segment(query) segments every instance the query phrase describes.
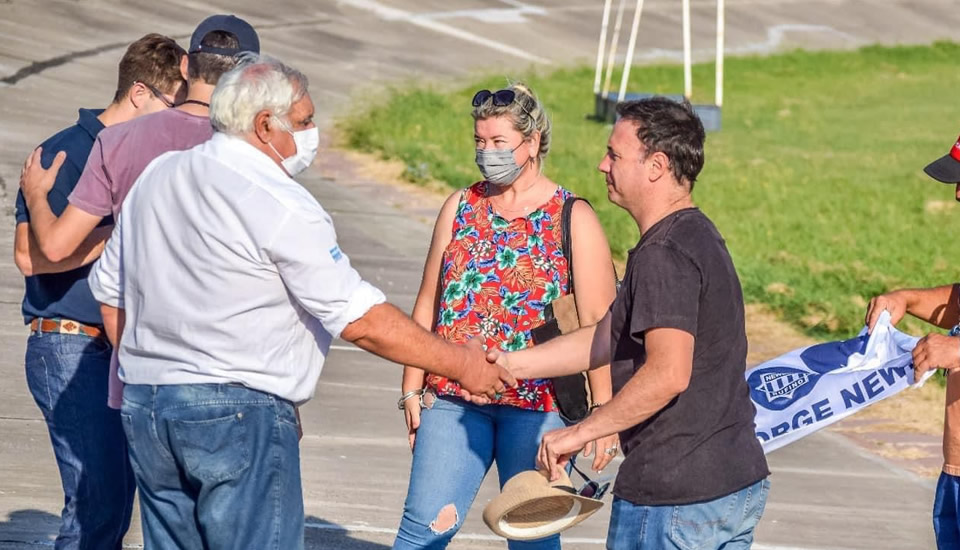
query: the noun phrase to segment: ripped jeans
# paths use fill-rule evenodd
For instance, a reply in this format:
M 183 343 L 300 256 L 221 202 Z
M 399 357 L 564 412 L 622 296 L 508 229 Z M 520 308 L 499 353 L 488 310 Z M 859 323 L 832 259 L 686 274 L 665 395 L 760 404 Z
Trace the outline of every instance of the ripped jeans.
M 402 519 L 393 550 L 425 550 L 444 549 L 462 525 L 464 519 L 490 466 L 496 460 L 500 487 L 516 473 L 536 468 L 536 455 L 543 433 L 565 426 L 557 412 L 547 413 L 500 405 L 476 406 L 457 398 L 439 397 L 431 410 L 422 410 L 421 423 L 417 435 L 409 486 Z M 560 550 L 559 534 L 536 541 L 509 541 L 509 550 Z M 440 511 L 452 504 L 455 510 Z

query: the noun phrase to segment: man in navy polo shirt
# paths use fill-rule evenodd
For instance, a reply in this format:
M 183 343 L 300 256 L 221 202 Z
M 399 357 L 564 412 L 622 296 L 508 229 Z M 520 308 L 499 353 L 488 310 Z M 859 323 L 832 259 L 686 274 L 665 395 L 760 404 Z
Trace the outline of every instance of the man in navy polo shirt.
M 30 215 L 21 192 L 16 202 L 15 262 L 25 277 L 25 294 L 22 307 L 25 322 L 31 327 L 25 361 L 27 384 L 45 419 L 60 472 L 64 496 L 61 524 L 55 549 L 119 549 L 130 522 L 135 484 L 127 455 L 126 442 L 118 410 L 107 407 L 108 378 L 111 349 L 103 331 L 99 305 L 94 299 L 86 282 L 91 263 L 99 256 L 112 227 L 112 218 L 106 218 L 73 255 L 55 263 L 45 259 L 30 230 Z M 63 211 L 87 161 L 96 136 L 103 128 L 172 106 L 183 98 L 185 87 L 178 67 L 185 52 L 172 38 L 150 33 L 129 46 L 119 64 L 117 89 L 112 103 L 104 110 L 80 109 L 77 123 L 46 140 L 28 160 L 59 169 L 48 172 L 55 181 L 46 199 L 54 213 Z

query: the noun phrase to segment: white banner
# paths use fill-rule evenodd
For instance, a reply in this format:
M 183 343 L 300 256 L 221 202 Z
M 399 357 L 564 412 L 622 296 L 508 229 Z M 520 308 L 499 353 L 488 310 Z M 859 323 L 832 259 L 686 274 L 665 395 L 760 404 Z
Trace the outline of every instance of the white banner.
M 795 350 L 760 365 L 746 372 L 751 397 L 756 407 L 756 432 L 766 454 L 844 418 L 874 403 L 898 393 L 914 383 L 912 352 L 919 339 L 903 333 L 891 327 L 889 314 L 884 312 L 870 336 L 864 329 L 858 337 L 849 340 L 823 343 Z M 921 385 L 931 374 L 932 370 L 921 381 Z

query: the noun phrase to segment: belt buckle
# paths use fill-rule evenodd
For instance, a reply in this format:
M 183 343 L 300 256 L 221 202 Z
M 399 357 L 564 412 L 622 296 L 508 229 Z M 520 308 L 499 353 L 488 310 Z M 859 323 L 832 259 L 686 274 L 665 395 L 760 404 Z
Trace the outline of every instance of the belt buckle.
M 81 327 L 79 323 L 71 320 L 61 320 L 59 324 L 59 332 L 63 334 L 74 335 L 79 335 Z

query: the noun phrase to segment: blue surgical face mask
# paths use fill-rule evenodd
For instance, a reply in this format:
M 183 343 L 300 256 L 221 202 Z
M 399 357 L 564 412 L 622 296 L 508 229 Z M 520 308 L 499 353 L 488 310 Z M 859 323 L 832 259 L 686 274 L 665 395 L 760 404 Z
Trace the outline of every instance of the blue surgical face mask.
M 523 170 L 523 166 L 518 165 L 514 157 L 514 152 L 524 144 L 522 143 L 513 149 L 476 149 L 476 163 L 485 180 L 499 186 L 508 186 L 514 183 Z

